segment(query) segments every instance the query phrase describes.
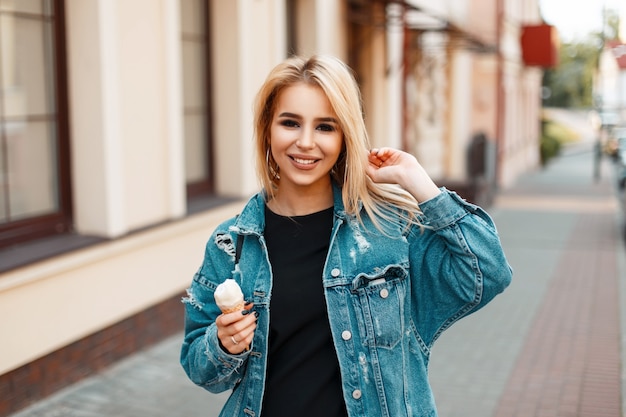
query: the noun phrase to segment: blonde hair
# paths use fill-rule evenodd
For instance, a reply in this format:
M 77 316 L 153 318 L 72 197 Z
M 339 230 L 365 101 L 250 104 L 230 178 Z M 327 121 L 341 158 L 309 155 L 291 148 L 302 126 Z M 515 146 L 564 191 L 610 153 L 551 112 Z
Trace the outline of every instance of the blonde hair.
M 382 231 L 381 220 L 397 223 L 401 218 L 409 224 L 420 224 L 418 218 L 420 211 L 416 200 L 400 187 L 374 183 L 366 174 L 367 154 L 370 144 L 363 117 L 361 93 L 350 68 L 337 58 L 323 55 L 316 55 L 307 59 L 295 56 L 287 59 L 272 70 L 257 94 L 254 108 L 255 134 L 257 161 L 257 173 L 268 200 L 272 199 L 280 181 L 277 163 L 273 160 L 270 150 L 270 130 L 276 107 L 278 98 L 284 89 L 298 83 L 303 83 L 319 87 L 324 91 L 338 120 L 343 136 L 343 150 L 330 174 L 335 182 L 342 188 L 342 197 L 346 213 L 355 217 L 361 222 L 361 206 L 372 219 L 377 228 Z

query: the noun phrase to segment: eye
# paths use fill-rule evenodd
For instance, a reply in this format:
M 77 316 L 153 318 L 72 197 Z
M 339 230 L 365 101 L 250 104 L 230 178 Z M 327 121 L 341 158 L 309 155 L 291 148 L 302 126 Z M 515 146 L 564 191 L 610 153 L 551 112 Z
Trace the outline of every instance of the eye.
M 332 132 L 336 131 L 336 129 L 334 125 L 330 124 L 323 123 L 323 124 L 318 125 L 317 129 L 324 132 Z
M 282 126 L 290 128 L 294 128 L 299 127 L 299 123 L 297 121 L 290 119 L 284 119 L 279 122 L 279 124 Z

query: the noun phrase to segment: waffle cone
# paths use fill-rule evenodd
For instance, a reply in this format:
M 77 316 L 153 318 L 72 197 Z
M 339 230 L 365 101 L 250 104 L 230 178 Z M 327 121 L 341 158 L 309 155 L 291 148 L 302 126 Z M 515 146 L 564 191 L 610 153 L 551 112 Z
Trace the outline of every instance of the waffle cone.
M 245 305 L 244 301 L 240 303 L 231 307 L 220 306 L 222 313 L 226 314 L 234 312 L 243 310 Z

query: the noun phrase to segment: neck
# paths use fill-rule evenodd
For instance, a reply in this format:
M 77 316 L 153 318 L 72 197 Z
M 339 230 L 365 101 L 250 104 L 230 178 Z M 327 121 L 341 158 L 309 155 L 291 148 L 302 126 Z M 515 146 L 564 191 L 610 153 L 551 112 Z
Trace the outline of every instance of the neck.
M 274 196 L 267 204 L 274 213 L 285 216 L 302 216 L 321 211 L 333 206 L 334 203 L 332 187 L 327 187 L 318 191 L 314 192 L 309 191 L 305 192 L 294 190 L 284 190 L 279 187 Z

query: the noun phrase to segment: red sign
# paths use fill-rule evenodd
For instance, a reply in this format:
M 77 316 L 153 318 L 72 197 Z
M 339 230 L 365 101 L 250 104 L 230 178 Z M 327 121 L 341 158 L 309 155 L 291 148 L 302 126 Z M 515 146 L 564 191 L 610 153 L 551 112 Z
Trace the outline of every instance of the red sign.
M 552 68 L 558 65 L 558 52 L 559 46 L 558 33 L 555 27 L 547 24 L 539 24 L 541 25 L 522 26 L 521 45 L 523 60 L 525 65 L 530 66 L 536 66 L 546 68 Z

